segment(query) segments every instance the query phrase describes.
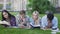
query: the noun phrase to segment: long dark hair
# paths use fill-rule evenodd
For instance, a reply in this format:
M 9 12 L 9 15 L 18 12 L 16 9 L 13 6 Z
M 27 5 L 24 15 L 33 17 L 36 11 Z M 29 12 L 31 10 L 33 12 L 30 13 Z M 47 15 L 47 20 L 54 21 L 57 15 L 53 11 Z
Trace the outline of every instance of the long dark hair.
M 10 20 L 12 16 L 13 18 L 14 16 L 10 14 L 7 10 L 2 10 L 2 21 L 7 19 L 5 17 L 4 19 L 3 12 L 5 12 L 9 15 L 8 16 Z

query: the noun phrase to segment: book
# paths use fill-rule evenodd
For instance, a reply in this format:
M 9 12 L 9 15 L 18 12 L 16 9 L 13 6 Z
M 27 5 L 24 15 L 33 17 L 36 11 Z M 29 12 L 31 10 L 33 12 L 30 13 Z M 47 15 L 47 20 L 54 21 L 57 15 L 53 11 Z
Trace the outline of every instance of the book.
M 35 27 L 40 27 L 40 25 L 32 25 Z

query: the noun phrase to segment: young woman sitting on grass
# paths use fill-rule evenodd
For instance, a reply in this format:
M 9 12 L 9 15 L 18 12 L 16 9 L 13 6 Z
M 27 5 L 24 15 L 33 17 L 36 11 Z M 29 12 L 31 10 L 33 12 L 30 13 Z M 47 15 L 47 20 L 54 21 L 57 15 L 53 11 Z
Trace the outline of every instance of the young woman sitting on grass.
M 40 26 L 41 22 L 41 18 L 39 17 L 39 13 L 36 11 L 34 11 L 32 15 L 31 22 L 30 24 L 32 28 L 40 28 L 41 24 Z
M 7 10 L 3 10 L 2 13 L 2 21 L 5 22 L 9 23 L 11 25 L 5 24 L 1 24 L 4 25 L 6 27 L 12 27 L 16 26 L 16 21 L 15 16 L 11 15 Z
M 27 16 L 25 11 L 23 10 L 22 9 L 16 17 L 16 21 L 18 28 L 25 28 L 29 29 L 30 27 L 29 28 L 30 20 L 29 16 Z

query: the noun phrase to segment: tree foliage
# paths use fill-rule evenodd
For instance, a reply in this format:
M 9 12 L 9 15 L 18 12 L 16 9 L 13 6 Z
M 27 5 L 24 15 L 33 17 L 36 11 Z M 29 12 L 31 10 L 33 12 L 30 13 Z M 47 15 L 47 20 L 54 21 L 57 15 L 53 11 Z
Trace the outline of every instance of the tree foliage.
M 52 6 L 48 0 L 29 0 L 28 8 L 32 8 L 32 11 L 36 11 L 34 10 L 41 12 L 39 13 L 44 13 L 48 10 L 49 11 L 54 11 L 55 9 L 53 6 L 53 4 Z

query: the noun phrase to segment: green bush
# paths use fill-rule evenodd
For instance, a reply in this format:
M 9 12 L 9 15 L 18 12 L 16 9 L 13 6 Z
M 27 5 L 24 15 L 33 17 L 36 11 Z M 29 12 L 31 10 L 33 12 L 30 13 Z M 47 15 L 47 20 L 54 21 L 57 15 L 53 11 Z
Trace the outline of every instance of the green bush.
M 37 11 L 39 11 L 39 13 L 44 13 L 48 10 L 49 11 L 53 11 L 54 13 L 55 9 L 50 3 L 48 0 L 29 0 L 29 4 L 27 5 L 28 7 L 26 8 L 32 8 L 32 12 L 36 10 Z

